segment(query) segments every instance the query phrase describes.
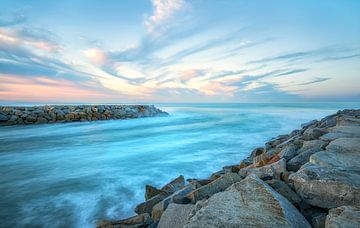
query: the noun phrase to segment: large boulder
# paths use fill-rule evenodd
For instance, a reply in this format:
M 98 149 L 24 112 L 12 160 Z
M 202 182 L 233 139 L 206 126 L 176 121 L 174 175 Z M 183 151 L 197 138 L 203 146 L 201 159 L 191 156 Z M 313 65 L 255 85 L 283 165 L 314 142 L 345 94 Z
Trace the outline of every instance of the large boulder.
M 307 163 L 296 173 L 290 175 L 290 180 L 294 182 L 295 189 L 298 195 L 299 195 L 308 203 L 312 205 L 324 208 L 332 208 L 344 205 L 355 205 L 360 203 L 360 169 L 350 169 L 327 166 L 322 166 L 315 164 Z
M 194 207 L 194 205 L 190 204 L 177 204 L 171 203 L 167 208 L 161 217 L 160 221 L 157 227 L 160 228 L 183 228 L 189 217 Z
M 357 206 L 343 206 L 336 208 L 331 209 L 328 214 L 326 218 L 325 225 L 326 228 L 351 228 L 360 227 L 360 207 L 359 205 Z
M 267 180 L 266 183 L 270 185 L 274 190 L 283 196 L 291 203 L 295 205 L 300 203 L 301 202 L 301 198 L 285 183 L 282 181 L 275 179 L 271 179 L 273 180 Z
M 159 189 L 157 189 L 157 188 L 150 185 L 146 185 L 145 188 L 145 200 L 147 200 L 163 192 L 165 192 Z
M 198 201 L 199 200 L 208 198 L 214 194 L 223 191 L 228 188 L 228 187 L 234 183 L 241 181 L 242 179 L 238 174 L 234 173 L 226 173 L 220 177 L 210 183 L 199 188 L 193 191 L 186 196 L 194 203 Z
M 137 214 L 150 213 L 151 213 L 153 208 L 156 204 L 160 202 L 170 195 L 172 193 L 165 192 L 163 192 L 159 194 L 142 203 L 141 203 L 135 207 L 135 211 Z
M 218 227 L 226 227 L 230 228 L 241 227 L 297 227 L 302 228 L 311 227 L 307 221 L 295 207 L 286 199 L 255 175 L 250 175 L 245 179 L 234 184 L 225 191 L 216 194 L 211 197 L 204 203 L 202 208 L 197 210 L 188 221 L 184 228 L 201 227 L 213 228 Z

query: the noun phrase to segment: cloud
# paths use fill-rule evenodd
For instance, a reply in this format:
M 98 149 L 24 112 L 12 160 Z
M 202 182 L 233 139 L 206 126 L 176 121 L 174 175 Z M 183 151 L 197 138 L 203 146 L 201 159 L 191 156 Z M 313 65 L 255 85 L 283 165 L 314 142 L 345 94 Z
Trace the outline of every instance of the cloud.
M 296 84 L 296 86 L 300 86 L 309 85 L 322 82 L 330 80 L 332 78 L 324 77 L 318 77 L 313 80 L 307 82 Z
M 22 23 L 26 21 L 26 17 L 22 14 L 17 13 L 12 15 L 12 18 L 0 18 L 0 27 L 6 27 L 16 25 Z
M 173 18 L 176 13 L 185 8 L 186 5 L 184 0 L 151 0 L 154 10 L 153 15 L 149 16 L 144 22 L 148 32 L 155 34 L 163 32 L 167 30 L 167 27 L 169 23 L 169 20 Z
M 98 48 L 90 48 L 83 51 L 84 56 L 94 63 L 97 64 L 102 65 L 106 62 L 107 58 L 107 53 L 102 50 Z

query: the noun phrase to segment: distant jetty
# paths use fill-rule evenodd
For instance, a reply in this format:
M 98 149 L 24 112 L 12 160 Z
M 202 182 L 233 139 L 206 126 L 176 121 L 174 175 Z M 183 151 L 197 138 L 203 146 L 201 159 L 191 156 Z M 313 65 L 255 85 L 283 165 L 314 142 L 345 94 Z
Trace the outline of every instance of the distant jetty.
M 181 175 L 161 188 L 149 185 L 145 186 L 145 201 L 135 207 L 136 215 L 126 219 L 110 221 L 101 221 L 96 225 L 100 228 L 136 227 L 163 228 L 195 228 L 204 227 L 208 228 L 225 227 L 297 227 L 301 228 L 314 227 L 318 228 L 327 227 L 360 227 L 360 110 L 344 110 L 326 117 L 319 121 L 314 120 L 302 125 L 301 129 L 295 130 L 288 134 L 278 136 L 265 143 L 264 147 L 260 147 L 253 150 L 248 158 L 228 166 L 212 174 L 207 179 L 186 179 Z
M 169 114 L 157 108 L 153 105 L 45 105 L 43 106 L 0 106 L 0 126 L 15 125 L 35 124 L 58 123 L 66 122 L 85 121 L 111 120 L 112 119 L 126 119 L 148 117 L 163 115 L 167 115 Z

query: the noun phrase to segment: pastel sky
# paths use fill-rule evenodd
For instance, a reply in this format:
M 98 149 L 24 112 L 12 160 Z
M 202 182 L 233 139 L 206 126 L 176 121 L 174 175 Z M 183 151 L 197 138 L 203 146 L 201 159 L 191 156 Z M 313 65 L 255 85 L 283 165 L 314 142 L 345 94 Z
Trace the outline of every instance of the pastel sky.
M 360 0 L 337 0 L 325 1 L 303 0 L 221 0 L 103 0 L 0 0 L 0 102 L 88 102 L 92 103 L 107 102 L 277 102 L 314 101 L 360 101 Z

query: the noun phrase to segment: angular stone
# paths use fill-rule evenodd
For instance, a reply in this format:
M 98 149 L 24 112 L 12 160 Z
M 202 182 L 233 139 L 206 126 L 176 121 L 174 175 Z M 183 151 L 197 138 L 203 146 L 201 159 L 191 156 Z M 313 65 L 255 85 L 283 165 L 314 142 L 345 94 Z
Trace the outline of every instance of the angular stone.
M 228 166 L 224 166 L 223 169 L 226 173 L 231 172 L 235 173 L 239 172 L 240 168 L 240 166 L 238 165 L 232 165 Z
M 147 200 L 163 192 L 165 192 L 161 190 L 154 187 L 150 185 L 146 185 L 145 188 L 145 200 Z
M 234 184 L 225 191 L 215 194 L 206 201 L 201 209 L 194 212 L 184 228 L 204 227 L 211 228 L 224 227 L 228 228 L 243 227 L 298 227 L 304 228 L 311 227 L 307 221 L 295 207 L 286 199 L 261 180 L 256 175 L 250 175 L 245 179 Z
M 193 189 L 196 189 L 200 187 L 208 184 L 214 180 L 211 179 L 187 179 L 188 182 L 192 185 Z
M 331 142 L 330 143 L 326 148 L 326 150 L 332 151 L 330 150 L 336 151 L 340 153 L 345 152 L 355 152 L 360 153 L 360 137 L 354 137 L 348 138 L 339 138 Z M 360 130 L 360 127 L 359 128 Z
M 126 219 L 113 221 L 102 221 L 98 222 L 96 227 L 99 228 L 117 228 L 144 227 L 152 223 L 152 220 L 149 214 L 145 213 L 146 214 L 142 214 L 131 217 Z
M 313 149 L 309 149 L 299 154 L 290 160 L 288 162 L 286 166 L 288 171 L 295 171 L 295 172 L 299 170 L 301 166 L 308 162 L 310 158 L 310 156 L 318 152 L 320 151 L 318 151 Z
M 26 121 L 30 123 L 35 123 L 37 119 L 36 117 L 32 116 L 27 116 Z
M 9 118 L 5 115 L 0 113 L 0 122 L 7 121 L 8 119 Z
M 351 167 L 347 168 L 334 166 L 322 166 L 310 163 L 310 162 L 301 167 L 301 169 L 296 173 L 292 174 L 289 178 L 294 184 L 297 194 L 308 203 L 312 205 L 324 208 L 332 208 L 344 205 L 355 205 L 360 204 L 360 167 Z
M 301 198 L 285 183 L 284 182 L 279 180 L 273 179 L 274 180 L 269 180 L 265 182 L 270 185 L 274 190 L 286 198 L 290 203 L 294 204 L 298 204 L 301 202 Z
M 183 228 L 189 217 L 194 207 L 194 205 L 190 204 L 185 204 L 187 205 L 181 204 L 177 204 L 171 203 L 173 204 L 170 204 L 161 217 L 159 224 L 158 223 L 158 228 Z
M 188 194 L 188 198 L 194 203 L 198 201 L 198 200 L 205 199 L 211 196 L 216 193 L 223 191 L 231 185 L 241 180 L 242 179 L 238 174 L 232 173 L 227 173 L 215 180 L 210 183 L 195 190 Z
M 305 131 L 303 134 L 303 138 L 306 140 L 312 140 L 319 139 L 319 137 L 327 133 L 325 130 L 318 128 L 310 128 L 306 130 Z
M 359 205 L 357 206 L 343 206 L 331 209 L 328 214 L 326 218 L 325 225 L 326 228 L 351 228 L 360 227 L 360 207 Z
M 251 153 L 250 157 L 253 158 L 262 154 L 265 153 L 265 148 L 263 147 L 257 147 L 259 148 L 255 148 Z
M 298 148 L 294 145 L 290 144 L 280 151 L 280 158 L 284 158 L 287 161 L 291 159 L 296 156 Z
M 304 130 L 305 129 L 318 123 L 318 121 L 317 120 L 314 120 L 301 124 L 301 126 Z
M 162 191 L 170 192 L 174 192 L 178 190 L 184 186 L 185 184 L 185 180 L 183 175 L 180 175 L 180 176 L 176 178 L 161 188 Z
M 280 159 L 282 160 L 257 168 L 250 167 L 248 168 L 244 168 L 239 171 L 239 175 L 244 178 L 245 177 L 251 174 L 254 174 L 260 178 L 267 178 L 267 177 L 279 179 L 280 179 L 281 172 L 282 173 L 286 172 L 286 163 L 285 159 Z
M 149 213 L 149 214 L 151 213 L 153 208 L 156 204 L 160 202 L 170 195 L 172 193 L 164 192 L 163 192 L 142 203 L 141 203 L 135 207 L 135 212 L 138 214 Z
M 153 207 L 151 215 L 152 215 L 153 220 L 157 221 L 158 220 L 159 220 L 161 216 L 166 209 L 170 203 L 176 203 L 181 204 L 190 203 L 190 200 L 185 196 L 188 194 L 193 190 L 191 185 L 188 185 L 177 191 L 160 202 L 158 203 Z

